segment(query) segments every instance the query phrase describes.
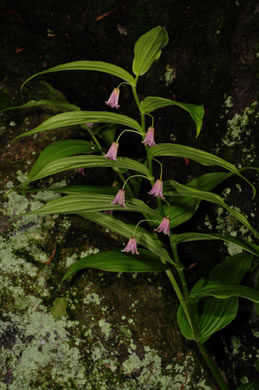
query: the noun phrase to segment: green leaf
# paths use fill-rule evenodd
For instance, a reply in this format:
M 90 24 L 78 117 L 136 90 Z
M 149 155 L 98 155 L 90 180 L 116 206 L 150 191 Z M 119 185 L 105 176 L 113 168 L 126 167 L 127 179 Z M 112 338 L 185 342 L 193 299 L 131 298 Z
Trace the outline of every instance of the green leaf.
M 250 382 L 252 383 L 243 384 L 239 386 L 236 390 L 258 390 L 259 388 L 259 382 Z
M 189 197 L 179 196 L 175 194 L 175 190 L 172 192 L 173 185 L 171 181 L 164 181 L 164 195 L 173 197 L 168 199 L 170 203 L 170 207 L 166 208 L 165 214 L 170 216 L 170 224 L 172 228 L 177 226 L 183 223 L 188 220 L 194 215 L 198 208 L 200 203 L 199 199 Z M 193 187 L 201 190 L 208 191 L 212 190 L 218 185 L 233 175 L 232 173 L 216 172 L 202 175 L 194 179 L 187 184 L 187 186 Z
M 119 188 L 119 186 L 112 187 L 104 186 L 81 185 L 80 185 L 76 185 L 72 186 L 68 186 L 59 188 L 50 188 L 51 191 L 53 191 L 66 194 L 77 194 L 82 193 L 95 194 L 112 195 L 114 196 L 117 192 Z
M 210 191 L 223 182 L 232 176 L 233 176 L 233 173 L 219 172 L 214 172 L 212 173 L 207 173 L 197 177 L 188 182 L 186 185 L 190 187 L 205 191 Z M 171 186 L 173 185 L 172 184 L 170 180 L 166 182 L 165 181 L 165 185 L 167 183 Z
M 202 298 L 196 297 L 189 301 L 198 329 L 199 334 L 198 336 L 199 342 L 203 343 L 209 339 L 211 335 L 223 328 L 233 321 L 236 316 L 238 309 L 238 297 L 232 297 L 224 300 L 218 299 L 213 296 Z M 192 289 L 189 297 L 199 293 L 202 289 L 213 284 L 220 283 L 225 285 L 239 283 L 243 277 L 249 270 L 251 268 L 252 260 L 252 256 L 246 253 L 242 253 L 228 258 L 214 268 L 210 273 L 207 279 L 203 278 L 196 283 Z M 179 307 L 177 315 L 178 324 L 182 333 L 187 339 L 194 340 L 195 338 L 183 311 L 181 307 Z
M 33 176 L 30 176 L 30 182 L 67 170 L 70 170 L 80 168 L 89 168 L 106 167 L 121 168 L 130 169 L 138 172 L 148 177 L 150 174 L 147 168 L 142 164 L 137 161 L 127 158 L 122 157 L 117 159 L 116 161 L 108 159 L 107 160 L 104 156 L 89 155 L 85 156 L 76 156 L 63 158 L 52 161 L 48 163 L 39 170 L 36 170 Z
M 110 123 L 114 123 L 126 126 L 137 130 L 141 133 L 143 133 L 142 127 L 140 125 L 137 121 L 125 115 L 115 113 L 111 112 L 101 111 L 73 111 L 69 112 L 58 114 L 48 119 L 35 128 L 29 131 L 23 133 L 15 138 L 15 140 L 25 136 L 28 136 L 36 133 L 53 129 L 75 125 L 85 124 L 87 122 L 98 123 L 103 122 Z
M 61 111 L 68 111 L 66 110 L 73 111 L 80 111 L 80 108 L 77 106 L 72 104 L 55 101 L 46 100 L 42 100 L 34 101 L 36 100 L 32 100 L 24 104 L 17 106 L 9 107 L 2 110 L 0 111 L 3 112 L 18 109 L 23 109 L 36 107 L 47 106 L 53 107 Z
M 240 222 L 250 230 L 256 236 L 254 237 L 259 237 L 259 233 L 251 226 L 246 217 L 236 210 L 228 206 L 221 198 L 221 197 L 213 193 L 199 190 L 186 185 L 183 185 L 175 181 L 171 181 L 171 182 L 179 194 L 183 195 L 184 196 L 190 196 L 190 197 L 208 201 L 209 202 L 216 204 L 224 208 L 233 216 Z
M 148 152 L 151 157 L 164 156 L 181 157 L 190 159 L 195 161 L 205 166 L 212 166 L 217 165 L 241 177 L 252 187 L 253 191 L 253 195 L 255 195 L 256 191 L 254 187 L 240 172 L 234 165 L 219 157 L 207 152 L 198 149 L 183 145 L 175 144 L 164 143 L 153 146 L 151 149 L 150 147 Z
M 157 256 L 161 258 L 163 262 L 172 262 L 168 253 L 165 249 L 155 233 L 151 233 L 145 229 L 139 226 L 136 230 L 135 225 L 131 225 L 116 218 L 93 210 L 111 210 L 113 209 L 119 211 L 135 211 L 143 213 L 147 213 L 151 215 L 153 219 L 160 221 L 161 218 L 157 211 L 148 207 L 145 203 L 137 199 L 130 199 L 126 204 L 128 208 L 124 208 L 117 205 L 112 205 L 111 202 L 113 198 L 106 195 L 94 194 L 84 194 L 83 198 L 73 195 L 51 201 L 41 208 L 25 214 L 50 214 L 67 213 L 65 214 L 75 213 L 106 228 L 111 230 L 127 238 L 134 237 L 136 238 L 137 243 L 145 247 Z
M 197 284 L 192 288 L 192 292 L 197 292 L 202 286 L 211 284 L 215 283 L 220 283 L 231 284 L 240 283 L 245 274 L 251 269 L 253 257 L 251 254 L 245 253 L 241 253 L 239 254 L 233 255 L 227 258 L 222 262 L 217 265 L 211 270 L 207 279 L 203 278 L 202 280 L 202 284 Z
M 196 128 L 196 136 L 198 137 L 202 126 L 204 114 L 204 107 L 201 105 L 183 103 L 169 99 L 153 96 L 149 96 L 140 102 L 140 111 L 144 113 L 150 113 L 160 108 L 171 106 L 176 106 L 188 112 L 192 118 L 195 124 Z
M 163 246 L 162 242 L 158 239 L 156 234 L 148 232 L 148 231 L 140 226 L 135 230 L 135 225 L 131 225 L 111 216 L 105 214 L 100 212 L 84 212 L 79 214 L 80 215 L 85 218 L 102 226 L 107 229 L 111 230 L 117 233 L 126 238 L 135 237 L 138 244 L 143 246 L 162 259 L 162 262 L 168 261 L 170 263 L 172 262 L 168 253 Z
M 92 143 L 82 140 L 62 140 L 64 141 L 59 141 L 52 144 L 45 148 L 38 158 L 35 162 L 24 184 L 26 186 L 31 182 L 35 180 L 40 171 L 45 168 L 46 165 L 65 157 L 80 154 L 94 153 L 97 149 L 96 146 Z
M 134 86 L 135 84 L 135 80 L 133 76 L 124 69 L 116 65 L 104 62 L 98 61 L 93 61 L 83 60 L 62 64 L 37 73 L 31 76 L 23 82 L 21 89 L 27 83 L 34 78 L 44 74 L 53 73 L 51 72 L 68 71 L 82 70 L 97 71 L 107 73 L 117 77 L 129 83 Z
M 69 195 L 50 201 L 43 206 L 38 209 L 26 213 L 26 215 L 30 215 L 63 214 L 78 214 L 83 212 L 94 211 L 116 210 L 122 212 L 126 211 L 127 212 L 139 212 L 147 214 L 151 216 L 159 221 L 160 217 L 159 213 L 154 209 L 153 209 L 148 206 L 141 200 L 132 198 L 128 200 L 126 198 L 126 208 L 122 207 L 116 204 L 112 204 L 113 199 L 114 201 L 114 196 L 97 193 L 84 193 L 80 192 Z
M 246 251 L 254 255 L 259 257 L 259 246 L 251 242 L 242 239 L 238 239 L 234 237 L 220 234 L 208 233 L 184 233 L 182 234 L 174 234 L 170 239 L 172 244 L 177 245 L 180 243 L 184 242 L 188 242 L 204 240 L 221 240 L 228 243 L 232 243 L 240 247 Z
M 223 285 L 221 283 L 217 284 L 211 284 L 202 288 L 197 292 L 194 292 L 190 294 L 189 298 L 199 298 L 203 297 L 212 296 L 218 299 L 226 299 L 232 297 L 240 297 L 245 299 L 250 300 L 256 303 L 259 303 L 259 290 L 252 288 L 240 285 Z
M 132 69 L 135 75 L 140 76 L 145 74 L 150 68 L 155 60 L 158 60 L 161 54 L 162 49 L 165 47 L 168 42 L 168 35 L 164 27 L 157 26 L 146 33 L 140 36 L 135 44 L 134 51 L 134 58 L 132 66 Z
M 62 282 L 83 269 L 91 268 L 111 272 L 128 272 L 132 273 L 147 272 L 158 272 L 165 271 L 169 267 L 162 263 L 158 256 L 154 256 L 149 250 L 139 249 L 140 254 L 135 256 L 122 253 L 121 251 L 115 250 L 111 250 L 100 252 L 100 253 L 82 258 L 74 263 L 68 270 L 63 277 L 61 282 Z
M 211 298 L 204 298 L 203 301 L 196 305 L 192 304 L 193 312 L 195 321 L 198 326 L 198 331 L 199 333 L 197 338 L 194 336 L 183 311 L 180 306 L 177 313 L 177 321 L 181 332 L 184 337 L 189 340 L 194 340 L 201 343 L 201 344 L 205 342 L 215 333 L 220 330 L 224 328 L 234 320 L 237 314 L 238 310 L 238 298 L 230 298 L 223 301 L 215 298 L 209 297 Z
M 181 157 L 190 159 L 195 161 L 205 166 L 213 166 L 217 165 L 235 174 L 239 174 L 239 170 L 232 164 L 221 158 L 217 156 L 202 150 L 194 148 L 185 145 L 166 143 L 158 144 L 149 149 L 149 155 L 152 157 L 162 156 Z

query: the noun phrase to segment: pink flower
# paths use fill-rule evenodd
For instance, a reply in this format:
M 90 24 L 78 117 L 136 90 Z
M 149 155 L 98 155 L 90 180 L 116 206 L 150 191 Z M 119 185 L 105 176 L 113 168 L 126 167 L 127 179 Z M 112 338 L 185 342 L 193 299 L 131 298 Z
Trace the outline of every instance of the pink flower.
M 90 122 L 88 122 L 84 124 L 86 125 L 86 126 L 90 128 L 93 128 L 94 123 Z
M 146 134 L 144 141 L 141 142 L 144 143 L 145 146 L 149 146 L 151 147 L 155 145 L 156 145 L 154 138 L 154 130 L 156 130 L 152 127 L 149 127 Z
M 111 210 L 106 210 L 105 209 L 104 214 L 112 216 L 113 215 L 113 211 Z
M 78 173 L 83 174 L 81 175 L 85 176 L 85 168 L 79 168 L 75 169 L 75 172 Z
M 125 190 L 121 189 L 119 189 L 113 201 L 112 200 L 112 204 L 118 204 L 123 207 L 126 207 L 125 200 Z
M 159 233 L 162 232 L 167 235 L 170 236 L 170 221 L 168 217 L 164 217 L 161 222 L 159 226 L 155 229 L 153 230 L 156 231 Z
M 121 251 L 126 253 L 130 252 L 134 255 L 135 254 L 139 254 L 138 249 L 137 251 L 137 246 L 136 239 L 132 237 L 131 237 L 128 242 L 126 246 L 126 247 Z
M 108 151 L 105 156 L 105 158 L 113 160 L 117 160 L 117 155 L 119 144 L 118 142 L 113 142 L 110 147 Z
M 109 101 L 105 101 L 105 104 L 112 108 L 114 108 L 118 109 L 120 106 L 118 105 L 120 90 L 119 88 L 114 88 L 108 100 Z
M 162 199 L 165 199 L 162 192 L 163 190 L 163 181 L 159 179 L 157 179 L 151 190 L 147 193 L 154 196 L 154 197 L 156 196 Z

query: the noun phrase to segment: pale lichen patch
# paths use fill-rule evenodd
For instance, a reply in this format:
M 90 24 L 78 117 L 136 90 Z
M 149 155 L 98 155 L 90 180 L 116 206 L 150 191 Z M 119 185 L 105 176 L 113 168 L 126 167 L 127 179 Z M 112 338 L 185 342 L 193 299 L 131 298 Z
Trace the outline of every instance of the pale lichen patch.
M 0 386 L 9 390 L 38 390 L 57 388 L 84 390 L 101 389 L 125 390 L 158 388 L 162 390 L 174 390 L 186 383 L 184 368 L 176 383 L 174 379 L 176 373 L 172 363 L 172 371 L 164 370 L 162 353 L 151 346 L 143 344 L 136 336 L 138 324 L 134 316 L 142 300 L 133 298 L 133 291 L 127 292 L 127 304 L 115 323 L 112 314 L 115 310 L 108 306 L 109 299 L 106 295 L 108 288 L 104 290 L 105 273 L 101 273 L 94 281 L 86 277 L 79 288 L 76 284 L 60 294 L 57 290 L 57 277 L 54 273 L 59 265 L 55 258 L 52 264 L 42 264 L 44 259 L 48 259 L 51 253 L 42 243 L 48 242 L 58 218 L 54 215 L 44 217 L 32 216 L 17 220 L 4 237 L 0 235 L 0 292 L 5 313 L 0 319 L 0 338 L 4 336 L 7 344 L 1 347 L 0 372 Z M 14 193 L 6 200 L 6 210 L 12 215 L 17 212 L 16 201 L 23 212 L 29 207 L 27 198 Z M 81 251 L 76 247 L 74 259 L 98 253 L 92 244 L 89 249 Z M 66 222 L 60 228 L 60 237 L 55 236 L 61 243 L 67 228 L 71 227 L 68 219 L 64 218 Z M 30 194 L 34 208 L 43 204 L 42 194 L 38 196 Z M 66 248 L 62 248 L 62 260 L 68 258 Z M 186 389 L 199 390 L 204 388 L 187 385 Z M 132 283 L 138 283 L 139 277 L 132 280 Z M 71 314 L 75 320 L 68 320 Z M 44 201 L 52 198 L 47 196 Z M 43 259 L 40 254 L 46 254 Z M 53 308 L 58 309 L 53 314 Z M 145 333 L 150 331 L 145 327 Z M 139 369 L 135 366 L 140 363 Z M 123 276 L 115 282 L 122 280 Z
M 101 328 L 101 332 L 103 333 L 106 339 L 108 339 L 110 335 L 111 329 L 111 324 L 110 324 L 106 321 L 104 319 L 100 319 L 98 322 L 99 327 Z

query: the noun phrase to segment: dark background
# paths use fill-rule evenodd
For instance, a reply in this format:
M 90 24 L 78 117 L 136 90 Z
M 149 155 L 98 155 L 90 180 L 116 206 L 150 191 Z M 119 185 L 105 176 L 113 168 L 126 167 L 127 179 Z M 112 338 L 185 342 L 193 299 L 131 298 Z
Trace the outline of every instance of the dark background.
M 256 157 L 253 165 L 258 166 L 259 142 L 256 117 L 249 123 L 250 135 L 244 138 L 240 146 L 232 148 L 217 144 L 226 133 L 228 120 L 236 114 L 242 114 L 245 108 L 258 99 L 259 7 L 255 0 L 206 0 L 145 0 L 133 1 L 117 0 L 74 1 L 60 0 L 25 1 L 21 0 L 10 1 L 0 0 L 0 103 L 2 107 L 23 102 L 31 93 L 33 86 L 27 85 L 22 96 L 19 91 L 20 84 L 32 74 L 62 63 L 84 59 L 106 61 L 121 66 L 131 72 L 134 44 L 138 37 L 153 27 L 160 25 L 165 27 L 169 36 L 169 43 L 164 49 L 160 59 L 139 82 L 139 92 L 140 98 L 150 95 L 176 99 L 181 102 L 203 104 L 205 108 L 204 125 L 198 140 L 195 136 L 195 129 L 192 121 L 186 113 L 176 108 L 159 110 L 155 115 L 155 122 L 157 142 L 170 142 L 174 133 L 174 142 L 185 144 L 215 153 L 235 164 L 240 163 L 250 165 L 242 154 L 242 149 L 253 145 L 256 151 Z M 118 82 L 115 77 L 95 72 L 62 72 L 44 76 L 44 79 L 55 88 L 63 92 L 69 102 L 78 105 L 85 110 L 106 110 L 104 102 Z M 186 180 L 208 171 L 192 162 L 187 167 L 181 159 L 170 159 L 165 166 L 165 178 L 175 178 L 179 180 Z M 134 116 L 138 119 L 135 104 L 127 87 L 121 87 L 120 112 Z M 251 191 L 244 183 L 244 190 L 232 201 L 249 215 L 252 210 Z M 131 138 L 126 138 L 120 149 L 125 154 L 134 153 L 138 155 L 141 151 Z M 164 77 L 169 66 L 175 69 L 175 80 L 167 86 Z M 228 96 L 232 97 L 233 106 L 227 113 L 223 103 Z M 14 135 L 0 134 L 1 146 Z M 218 252 L 206 246 L 206 253 L 215 258 Z M 258 214 L 252 225 L 259 228 Z M 240 319 L 246 323 L 246 315 L 241 312 Z M 191 246 L 185 253 L 187 259 L 192 250 Z M 256 185 L 256 176 L 248 176 Z M 198 256 L 205 257 L 204 250 Z M 258 202 L 258 196 L 253 203 Z

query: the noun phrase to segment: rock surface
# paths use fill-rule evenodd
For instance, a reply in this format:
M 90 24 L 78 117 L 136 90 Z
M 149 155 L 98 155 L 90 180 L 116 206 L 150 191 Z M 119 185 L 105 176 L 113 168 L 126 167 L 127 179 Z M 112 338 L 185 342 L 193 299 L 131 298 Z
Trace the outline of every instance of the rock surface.
M 24 178 L 35 158 L 53 140 L 85 135 L 77 127 L 9 143 L 16 135 L 37 125 L 53 113 L 51 108 L 1 113 L 0 138 L 2 152 L 0 161 L 1 193 L 0 237 L 1 249 L 0 271 L 1 285 L 0 335 L 1 347 L 0 372 L 0 390 L 65 389 L 174 389 L 211 389 L 193 348 L 181 340 L 175 319 L 177 305 L 165 277 L 103 274 L 96 271 L 84 272 L 59 288 L 60 280 L 68 266 L 79 257 L 104 249 L 123 246 L 121 238 L 76 217 L 27 217 L 10 221 L 10 217 L 39 206 L 46 200 L 56 195 L 50 192 L 30 193 L 26 197 L 17 193 L 15 188 Z M 95 59 L 111 62 L 131 70 L 133 42 L 144 32 L 156 25 L 166 26 L 170 40 L 160 59 L 141 82 L 140 96 L 157 95 L 197 104 L 204 104 L 206 112 L 204 126 L 200 136 L 196 140 L 193 125 L 186 114 L 174 109 L 159 110 L 156 114 L 157 142 L 174 142 L 186 144 L 214 153 L 241 167 L 253 165 L 258 166 L 259 145 L 258 132 L 258 90 L 255 85 L 258 78 L 258 8 L 255 1 L 207 1 L 202 4 L 192 1 L 141 0 L 129 2 L 108 0 L 91 2 L 79 1 L 72 5 L 68 0 L 45 0 L 39 7 L 39 2 L 9 1 L 2 0 L 0 31 L 2 38 L 0 73 L 0 108 L 24 103 L 30 99 L 66 99 L 86 110 L 103 110 L 105 101 L 118 80 L 103 74 L 80 72 L 52 74 L 27 86 L 21 95 L 19 89 L 23 80 L 31 74 L 61 63 L 82 59 Z M 231 386 L 257 378 L 254 362 L 258 357 L 258 315 L 245 309 L 226 334 L 224 343 L 215 334 L 211 345 L 223 369 L 227 371 Z M 228 204 L 243 211 L 254 227 L 259 228 L 258 195 L 252 200 L 250 187 L 234 177 L 219 192 Z M 193 222 L 192 229 L 207 229 L 248 239 L 249 234 L 219 208 L 203 207 Z M 221 257 L 233 253 L 234 247 L 212 246 L 208 243 L 202 247 L 187 245 L 183 251 L 186 264 L 191 264 L 198 259 L 198 267 L 190 272 L 190 281 L 194 280 Z M 208 171 L 192 162 L 187 166 L 179 158 L 166 161 L 166 178 L 184 180 Z M 123 114 L 136 115 L 129 91 L 123 86 L 120 102 Z M 81 183 L 92 179 L 69 173 L 55 177 L 60 186 L 66 180 Z M 130 144 L 138 157 L 141 152 L 131 139 L 126 139 L 120 150 L 126 155 Z M 251 331 L 240 334 L 239 322 L 251 318 Z M 236 342 L 235 337 L 243 341 L 247 336 L 252 347 L 245 353 L 236 346 L 247 341 Z M 248 170 L 247 176 L 258 189 L 258 174 Z M 230 355 L 225 356 L 219 346 L 225 344 Z M 39 186 L 43 188 L 50 181 L 43 181 Z M 106 174 L 100 172 L 100 181 Z

